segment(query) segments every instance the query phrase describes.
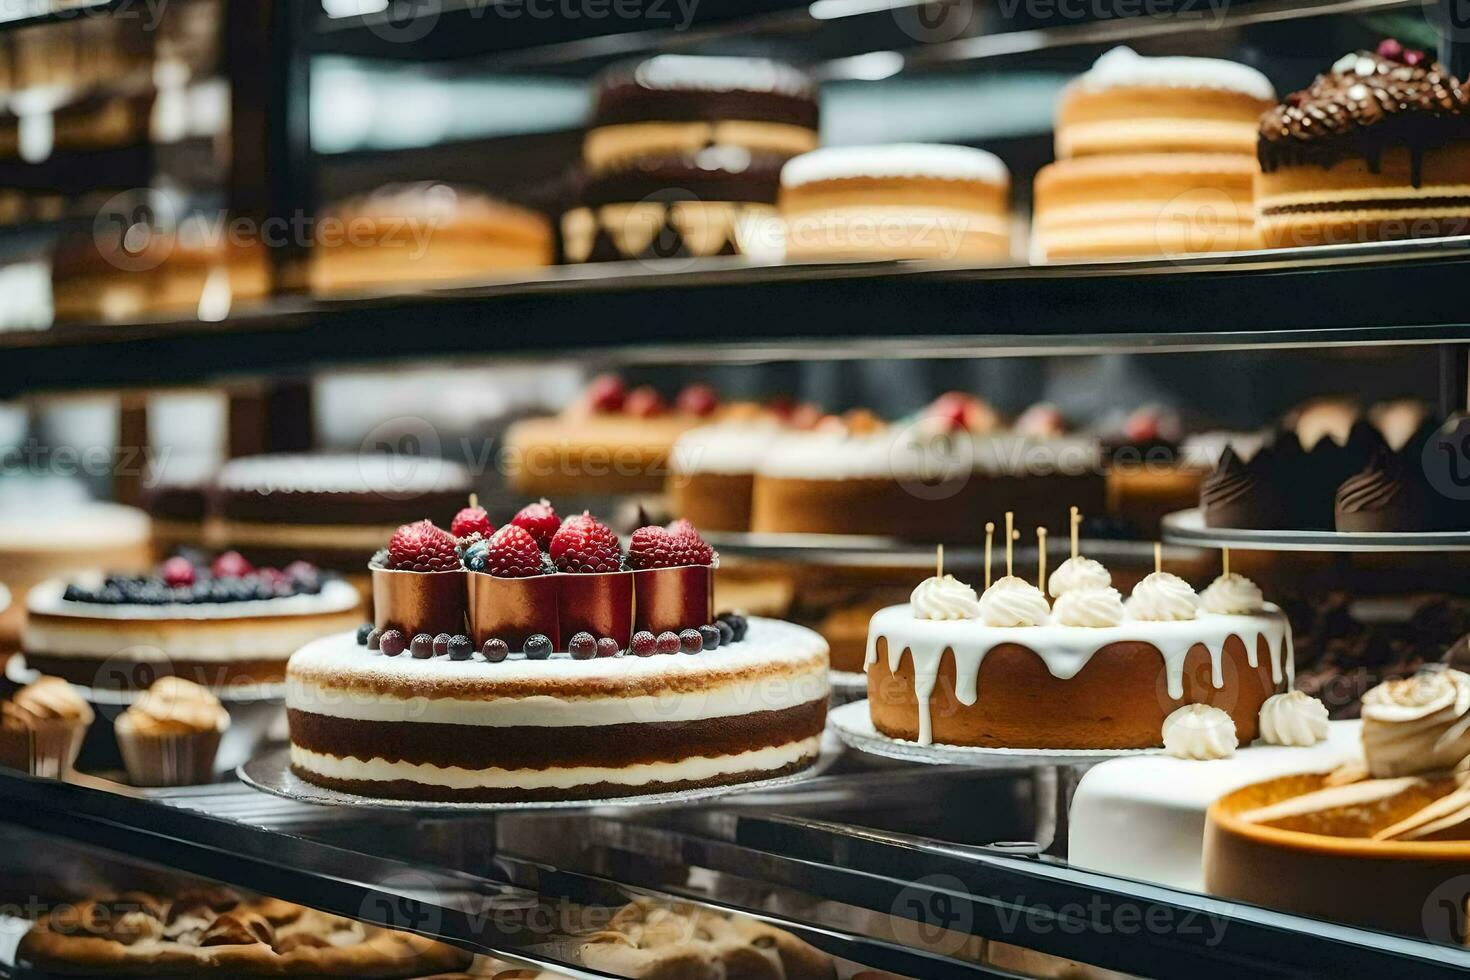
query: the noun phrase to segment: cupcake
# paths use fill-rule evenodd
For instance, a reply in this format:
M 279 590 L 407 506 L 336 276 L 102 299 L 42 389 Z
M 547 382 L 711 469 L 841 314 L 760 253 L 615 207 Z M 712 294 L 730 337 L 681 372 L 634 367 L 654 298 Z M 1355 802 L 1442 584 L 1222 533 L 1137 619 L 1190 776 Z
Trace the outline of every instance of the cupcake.
M 178 677 L 163 677 L 117 719 L 114 729 L 131 782 L 140 786 L 174 786 L 203 784 L 212 781 L 215 761 L 222 735 L 229 725 L 229 716 L 217 698 L 205 688 Z
M 68 683 L 58 678 L 44 677 L 36 682 L 19 690 L 8 700 L 0 702 L 0 764 L 46 778 L 61 778 L 72 769 L 87 729 L 95 718 L 92 709 Z
M 1268 248 L 1456 235 L 1470 231 L 1470 199 L 1464 188 L 1470 181 L 1470 92 L 1443 67 L 1424 54 L 1389 39 L 1372 52 L 1349 53 L 1304 91 L 1294 93 L 1260 119 L 1258 153 L 1262 171 L 1256 180 L 1257 225 Z

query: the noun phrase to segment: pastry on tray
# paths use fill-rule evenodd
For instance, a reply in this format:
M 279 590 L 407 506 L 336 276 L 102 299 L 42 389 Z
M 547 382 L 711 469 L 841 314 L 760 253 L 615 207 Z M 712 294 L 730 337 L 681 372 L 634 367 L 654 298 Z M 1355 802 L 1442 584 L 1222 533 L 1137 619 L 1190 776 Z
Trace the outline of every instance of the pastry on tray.
M 208 887 L 164 897 L 134 890 L 66 905 L 36 922 L 20 943 L 16 959 L 24 968 L 44 976 L 196 978 L 205 977 L 233 980 L 261 977 L 413 978 L 469 966 L 472 956 L 446 944 L 332 915 L 274 899 L 248 899 L 224 888 Z
M 800 772 L 816 760 L 829 692 L 827 644 L 816 634 L 792 624 L 729 613 L 715 617 L 712 596 L 718 557 L 688 522 L 639 528 L 624 546 L 612 530 L 588 513 L 560 519 L 545 502 L 525 508 L 510 523 L 496 529 L 483 510 L 468 507 L 447 532 L 425 520 L 399 529 L 372 562 L 375 623 L 307 645 L 290 659 L 287 696 L 293 771 L 309 783 L 374 797 L 425 800 L 501 802 L 607 798 L 728 785 Z

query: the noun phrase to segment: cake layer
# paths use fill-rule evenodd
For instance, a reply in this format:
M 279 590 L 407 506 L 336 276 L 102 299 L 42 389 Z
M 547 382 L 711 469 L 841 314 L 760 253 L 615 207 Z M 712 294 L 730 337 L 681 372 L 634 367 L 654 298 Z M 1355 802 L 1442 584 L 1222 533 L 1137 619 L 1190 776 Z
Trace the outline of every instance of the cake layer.
M 1057 113 L 1057 154 L 1059 159 L 1108 154 L 1207 153 L 1254 154 L 1258 118 L 1272 103 L 1241 93 L 1204 89 L 1120 87 L 1096 91 L 1077 90 L 1066 97 Z
M 815 736 L 797 743 L 729 757 L 689 759 L 681 763 L 615 768 L 587 767 L 514 773 L 497 770 L 471 772 L 460 769 L 324 757 L 291 747 L 292 768 L 302 779 L 333 789 L 371 797 L 426 801 L 447 800 L 471 802 L 535 802 L 574 799 L 614 799 L 623 796 L 681 792 L 781 777 L 802 771 L 814 763 L 819 755 L 820 738 Z
M 464 503 L 470 484 L 467 468 L 443 460 L 369 454 L 337 455 L 280 455 L 236 458 L 222 466 L 210 495 L 211 513 L 227 522 L 236 521 L 258 526 L 323 525 L 322 534 L 348 534 L 351 525 L 369 525 L 374 532 L 428 515 L 446 522 Z M 382 537 L 365 547 L 368 552 L 382 544 Z M 360 540 L 355 538 L 345 546 L 360 546 Z
M 590 415 L 573 417 L 535 418 L 519 421 L 508 430 L 499 465 L 512 486 L 519 491 L 549 495 L 595 492 L 606 494 L 661 490 L 667 473 L 669 452 L 676 438 L 699 420 L 678 414 L 654 419 Z
M 725 532 L 739 532 L 750 530 L 754 477 L 752 473 L 736 474 L 697 472 L 685 474 L 671 474 L 666 487 L 673 513 L 708 531 Z
M 58 677 L 81 686 L 106 690 L 145 690 L 160 677 L 176 676 L 211 689 L 257 685 L 281 685 L 286 679 L 286 659 L 278 656 L 267 659 L 196 660 L 175 658 L 160 659 L 132 657 L 133 649 L 125 649 L 122 656 L 68 656 L 25 654 L 25 666 L 44 675 Z M 329 624 L 327 630 L 339 629 L 341 624 Z
M 848 205 L 788 211 L 787 256 L 793 259 L 927 259 L 936 261 L 991 260 L 1004 259 L 1010 254 L 1010 219 L 1003 207 L 986 210 L 893 204 L 857 203 Z
M 1228 616 L 1203 613 L 1196 619 L 1165 622 L 1125 621 L 1118 626 L 1098 628 L 1055 626 L 992 628 L 974 621 L 917 620 L 908 604 L 881 609 L 870 626 L 866 664 L 874 725 L 884 734 L 917 742 L 1016 748 L 1144 748 L 1162 745 L 1162 722 L 1174 709 L 1189 703 L 1209 703 L 1231 714 L 1242 743 L 1256 738 L 1260 705 L 1293 677 L 1290 628 L 1284 615 L 1272 605 L 1257 615 Z
M 753 618 L 744 641 L 699 654 L 575 660 L 561 654 L 540 662 L 514 657 L 502 663 L 385 657 L 357 645 L 351 633 L 329 637 L 307 646 L 291 659 L 287 695 L 295 771 L 308 780 L 369 795 L 425 799 L 542 799 L 614 796 L 756 779 L 799 768 L 815 758 L 829 694 L 827 648 L 819 636 L 798 626 Z

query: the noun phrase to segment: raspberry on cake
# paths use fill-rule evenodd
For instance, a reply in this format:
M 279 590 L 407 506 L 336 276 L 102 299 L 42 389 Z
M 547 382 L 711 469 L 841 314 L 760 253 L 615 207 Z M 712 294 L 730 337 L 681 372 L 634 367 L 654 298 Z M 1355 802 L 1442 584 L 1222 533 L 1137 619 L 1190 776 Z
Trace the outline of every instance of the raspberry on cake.
M 208 687 L 281 682 L 290 653 L 308 640 L 355 625 L 360 616 L 361 599 L 355 588 L 308 565 L 255 569 L 237 555 L 224 555 L 199 565 L 179 554 L 151 573 L 96 575 L 45 582 L 31 590 L 27 600 L 28 619 L 22 641 L 28 667 L 83 685 L 106 688 L 145 688 L 159 676 L 178 676 Z
M 513 517 L 511 523 L 526 530 L 534 540 L 537 546 L 543 549 L 549 548 L 551 540 L 560 526 L 561 521 L 551 504 L 544 498 L 538 502 L 526 505 Z
M 426 520 L 400 526 L 391 536 L 388 546 L 369 566 L 372 581 L 375 623 L 378 629 L 396 629 L 411 637 L 421 632 L 457 634 L 465 633 L 467 598 L 465 571 L 454 536 Z
M 703 626 L 711 622 L 713 609 L 713 575 L 719 558 L 690 522 L 680 519 L 667 527 L 649 526 L 636 530 L 630 542 L 628 565 L 634 569 L 635 605 L 634 629 L 655 634 L 691 626 Z
M 489 519 L 488 514 L 482 506 L 472 505 L 463 509 L 456 515 L 451 523 L 450 533 L 456 538 L 463 539 L 476 535 L 487 537 L 495 531 L 495 527 Z
M 588 513 L 566 519 L 552 538 L 548 554 L 556 568 L 563 573 L 559 593 L 559 629 L 564 637 L 586 630 L 596 636 L 610 636 L 623 648 L 629 644 L 633 630 L 635 598 L 634 577 L 623 571 L 623 558 L 617 534 Z

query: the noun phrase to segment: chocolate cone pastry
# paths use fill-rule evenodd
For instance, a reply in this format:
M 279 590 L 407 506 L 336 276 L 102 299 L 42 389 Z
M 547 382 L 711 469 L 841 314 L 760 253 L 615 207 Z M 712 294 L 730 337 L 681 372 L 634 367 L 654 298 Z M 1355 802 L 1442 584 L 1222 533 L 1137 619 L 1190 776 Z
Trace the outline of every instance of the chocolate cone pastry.
M 1231 527 L 1255 529 L 1275 529 L 1289 526 L 1291 515 L 1281 488 L 1275 453 L 1270 448 L 1263 448 L 1248 462 L 1243 462 L 1232 446 L 1227 448 L 1216 469 L 1203 483 L 1201 489 L 1201 507 L 1206 525 L 1212 527 Z
M 1344 482 L 1337 492 L 1335 510 L 1337 531 L 1356 532 L 1427 531 L 1437 529 L 1439 522 L 1427 485 L 1418 473 L 1407 468 L 1400 457 L 1384 448 L 1373 455 L 1367 467 Z

